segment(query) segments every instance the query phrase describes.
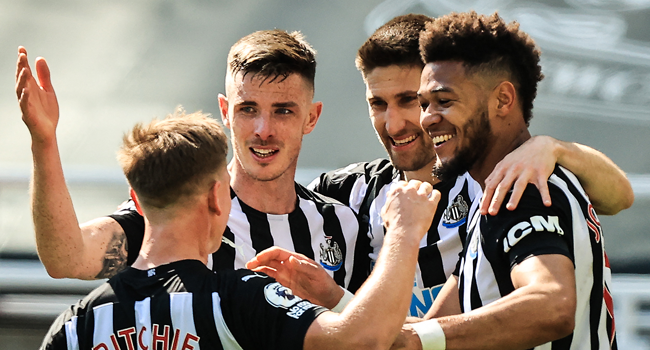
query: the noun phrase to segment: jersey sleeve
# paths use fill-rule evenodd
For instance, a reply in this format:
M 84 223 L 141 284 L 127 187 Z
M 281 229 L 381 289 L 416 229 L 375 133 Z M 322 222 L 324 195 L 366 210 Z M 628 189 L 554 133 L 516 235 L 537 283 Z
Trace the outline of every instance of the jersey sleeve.
M 222 308 L 228 308 L 230 317 L 226 321 L 234 335 L 243 348 L 266 349 L 302 349 L 305 336 L 309 328 L 318 315 L 328 310 L 295 296 L 290 289 L 285 287 L 266 275 L 248 272 L 239 277 L 230 299 L 226 302 L 222 301 Z
M 355 164 L 352 164 L 344 168 L 342 168 L 322 174 L 308 185 L 307 188 L 313 191 L 337 200 L 345 205 L 350 206 L 350 196 L 355 187 L 355 185 L 360 178 L 364 176 L 363 167 L 364 163 L 359 163 Z
M 137 211 L 135 207 L 135 204 L 131 198 L 120 206 L 118 210 L 109 216 L 118 222 L 125 233 L 127 240 L 127 265 L 132 265 L 138 256 L 143 243 L 144 229 L 145 228 L 144 219 Z
M 566 256 L 573 261 L 569 247 L 572 235 L 571 214 L 569 205 L 566 198 L 556 187 L 549 185 L 553 206 L 547 207 L 543 204 L 540 193 L 534 185 L 529 184 L 524 192 L 517 208 L 511 212 L 506 209 L 505 205 L 509 199 L 510 194 L 507 195 L 499 212 L 496 216 L 487 218 L 490 229 L 490 240 L 496 238 L 497 247 L 506 258 L 512 268 L 529 257 L 550 254 L 558 254 Z

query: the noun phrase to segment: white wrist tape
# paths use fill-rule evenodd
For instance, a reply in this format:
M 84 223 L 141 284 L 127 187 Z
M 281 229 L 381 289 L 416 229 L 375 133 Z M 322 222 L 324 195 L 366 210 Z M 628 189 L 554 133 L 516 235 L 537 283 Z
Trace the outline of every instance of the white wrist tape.
M 422 346 L 422 350 L 446 350 L 446 340 L 445 335 L 437 319 L 431 319 L 424 321 L 410 324 L 411 326 L 419 336 Z
M 341 287 L 342 290 L 343 288 L 344 294 L 338 303 L 335 307 L 331 309 L 332 312 L 341 313 L 347 304 L 351 301 L 354 296 L 355 295 L 346 289 Z

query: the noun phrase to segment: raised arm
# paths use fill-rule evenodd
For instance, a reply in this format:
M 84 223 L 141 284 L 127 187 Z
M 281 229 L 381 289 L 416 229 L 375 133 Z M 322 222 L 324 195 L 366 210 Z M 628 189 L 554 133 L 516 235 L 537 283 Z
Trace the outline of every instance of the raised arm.
M 429 198 L 432 189 L 429 184 L 412 181 L 408 184 L 401 184 L 390 194 L 382 214 L 387 230 L 386 238 L 373 272 L 354 298 L 340 314 L 329 312 L 322 313 L 311 325 L 307 332 L 304 344 L 304 349 L 387 349 L 396 337 L 406 317 L 410 302 L 419 242 L 428 229 L 440 197 L 437 191 Z
M 547 185 L 547 180 L 554 168 L 556 163 L 568 169 L 576 175 L 589 197 L 598 214 L 613 215 L 631 206 L 634 200 L 634 195 L 631 185 L 624 172 L 610 159 L 602 153 L 587 146 L 575 143 L 559 141 L 549 136 L 534 136 L 499 162 L 491 174 L 486 180 L 484 193 L 480 208 L 481 214 L 496 215 L 508 191 L 512 188 L 513 192 L 507 205 L 507 210 L 514 210 L 517 206 L 522 194 L 528 183 L 535 184 L 540 191 L 545 205 L 550 207 L 551 201 Z
M 19 47 L 16 77 L 16 93 L 22 113 L 22 118 L 30 132 L 32 141 L 33 169 L 31 192 L 32 211 L 38 254 L 49 274 L 55 278 L 71 278 L 90 279 L 110 277 L 126 266 L 126 237 L 120 225 L 112 218 L 100 218 L 79 226 L 70 195 L 65 182 L 57 143 L 56 130 L 59 118 L 58 102 L 50 78 L 50 71 L 44 58 L 37 58 L 35 65 L 38 78 L 38 83 L 32 74 L 25 48 Z

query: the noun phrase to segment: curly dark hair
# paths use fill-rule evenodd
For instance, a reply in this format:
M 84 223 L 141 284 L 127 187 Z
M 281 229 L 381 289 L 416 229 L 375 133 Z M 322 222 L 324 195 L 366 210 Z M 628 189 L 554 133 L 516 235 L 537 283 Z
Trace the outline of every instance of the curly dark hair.
M 527 125 L 532 117 L 533 100 L 536 96 L 538 82 L 542 80 L 543 76 L 539 62 L 541 52 L 529 35 L 520 30 L 517 22 L 506 23 L 496 12 L 489 16 L 477 14 L 473 11 L 465 13 L 452 13 L 435 19 L 427 25 L 425 30 L 420 36 L 420 50 L 423 62 L 428 63 L 438 61 L 460 61 L 472 73 L 482 72 L 486 73 L 497 72 L 507 74 L 516 88 L 522 106 L 524 119 Z
M 301 75 L 313 88 L 316 68 L 315 51 L 299 31 L 295 31 L 290 33 L 283 30 L 276 29 L 270 30 L 257 31 L 242 38 L 232 46 L 228 55 L 228 73 L 233 76 L 242 71 L 244 75 L 250 74 L 266 79 L 282 81 L 293 73 Z
M 419 41 L 420 33 L 424 30 L 426 23 L 432 22 L 432 18 L 419 14 L 409 14 L 400 16 L 394 18 L 377 29 L 364 43 L 358 51 L 355 62 L 357 67 L 364 77 L 371 71 L 378 67 L 384 67 L 392 65 L 402 65 L 423 67 L 424 65 L 421 59 L 419 49 Z

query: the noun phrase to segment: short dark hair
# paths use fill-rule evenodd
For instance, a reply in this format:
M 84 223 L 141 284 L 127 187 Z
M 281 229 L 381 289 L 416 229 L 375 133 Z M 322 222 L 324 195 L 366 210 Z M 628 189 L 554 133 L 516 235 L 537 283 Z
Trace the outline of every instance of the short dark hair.
M 386 67 L 392 65 L 417 66 L 422 67 L 424 65 L 421 59 L 419 49 L 419 40 L 420 34 L 425 28 L 425 24 L 433 21 L 430 17 L 419 14 L 409 14 L 396 17 L 389 21 L 376 30 L 363 44 L 358 51 L 355 62 L 357 68 L 365 78 L 369 72 L 378 67 Z
M 304 78 L 313 89 L 316 69 L 315 50 L 305 40 L 302 34 L 297 31 L 289 33 L 283 30 L 276 29 L 270 30 L 257 31 L 242 38 L 231 47 L 227 60 L 228 68 L 228 73 L 233 76 L 242 71 L 245 77 L 249 73 L 266 79 L 283 81 L 291 74 L 298 74 Z
M 161 209 L 173 204 L 184 197 L 194 195 L 205 185 L 214 180 L 213 175 L 226 167 L 227 145 L 227 138 L 220 123 L 206 114 L 199 112 L 188 114 L 179 106 L 174 113 L 161 120 L 155 119 L 147 124 L 138 124 L 124 136 L 122 146 L 118 153 L 118 158 L 129 183 L 138 196 L 143 206 Z
M 509 78 L 517 90 L 522 107 L 524 119 L 527 125 L 532 117 L 533 100 L 536 96 L 538 82 L 542 80 L 543 76 L 539 62 L 541 52 L 529 35 L 520 30 L 517 22 L 506 23 L 496 12 L 489 16 L 477 14 L 473 11 L 465 13 L 452 13 L 435 19 L 430 23 L 426 25 L 426 30 L 420 35 L 420 49 L 423 61 L 427 63 L 438 61 L 461 61 L 470 72 L 498 72 L 507 74 Z

